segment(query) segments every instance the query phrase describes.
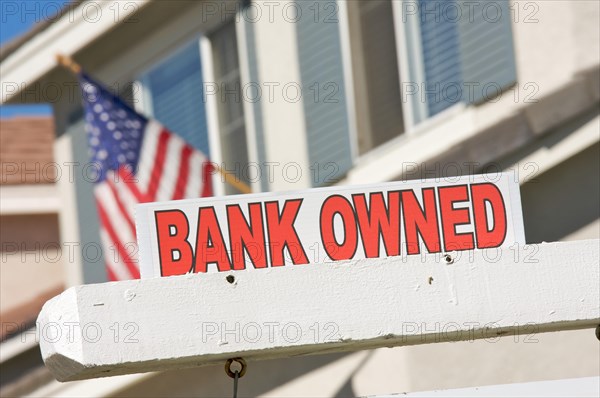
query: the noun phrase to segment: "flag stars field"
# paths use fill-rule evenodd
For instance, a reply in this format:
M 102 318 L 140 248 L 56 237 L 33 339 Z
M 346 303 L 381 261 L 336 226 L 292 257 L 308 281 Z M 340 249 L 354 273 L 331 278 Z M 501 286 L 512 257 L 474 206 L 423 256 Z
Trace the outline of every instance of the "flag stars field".
M 101 228 L 100 233 L 105 255 L 105 261 L 109 279 L 116 280 L 139 278 L 140 274 L 137 258 L 137 238 L 133 219 L 134 208 L 138 203 L 156 201 L 212 196 L 211 176 L 214 169 L 205 155 L 155 121 L 149 120 L 135 111 L 127 103 L 81 72 L 79 77 L 82 90 L 86 124 L 85 129 L 88 135 L 90 161 L 97 165 L 98 173 L 94 190 Z

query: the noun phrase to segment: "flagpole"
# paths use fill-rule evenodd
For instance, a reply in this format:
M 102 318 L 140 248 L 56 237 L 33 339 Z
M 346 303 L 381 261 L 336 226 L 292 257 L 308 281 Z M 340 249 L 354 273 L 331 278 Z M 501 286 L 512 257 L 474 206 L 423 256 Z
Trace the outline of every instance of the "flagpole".
M 251 187 L 242 181 L 232 174 L 224 170 L 220 167 L 213 163 L 215 170 L 221 174 L 226 182 L 240 192 L 245 194 L 252 193 Z M 76 75 L 82 72 L 81 66 L 70 57 L 66 55 L 60 54 L 56 54 L 56 60 L 58 64 L 64 67 L 69 70 Z
M 56 54 L 56 60 L 58 64 L 68 69 L 73 73 L 78 75 L 81 71 L 81 66 L 77 63 L 70 57 L 62 54 Z
M 226 183 L 227 183 L 235 188 L 240 192 L 246 194 L 252 193 L 252 190 L 249 185 L 248 185 L 239 179 L 234 175 L 224 170 L 216 164 L 212 163 L 215 170 L 219 172 L 223 177 Z

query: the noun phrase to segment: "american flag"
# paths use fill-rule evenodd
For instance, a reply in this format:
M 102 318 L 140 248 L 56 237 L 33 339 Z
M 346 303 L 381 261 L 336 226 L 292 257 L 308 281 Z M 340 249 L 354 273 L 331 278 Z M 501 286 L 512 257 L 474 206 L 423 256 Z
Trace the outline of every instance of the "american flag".
M 79 77 L 82 90 L 85 115 L 85 127 L 89 142 L 89 156 L 98 173 L 94 190 L 100 225 L 100 233 L 108 277 L 111 280 L 123 280 L 141 277 L 137 260 L 137 244 L 134 220 L 134 208 L 137 203 L 212 196 L 211 178 L 214 168 L 205 155 L 155 121 L 140 115 L 121 99 L 83 73 Z

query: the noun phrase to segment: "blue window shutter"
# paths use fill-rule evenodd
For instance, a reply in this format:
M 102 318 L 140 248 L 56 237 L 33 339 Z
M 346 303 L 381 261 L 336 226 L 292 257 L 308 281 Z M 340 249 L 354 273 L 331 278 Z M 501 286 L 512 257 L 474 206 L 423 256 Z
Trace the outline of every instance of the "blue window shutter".
M 198 40 L 194 40 L 176 53 L 152 69 L 142 77 L 142 81 L 149 93 L 152 107 L 151 112 L 153 117 L 173 132 L 177 134 L 205 154 L 209 156 L 208 132 L 205 109 L 203 80 Z
M 508 1 L 485 0 L 470 3 L 472 19 L 470 22 L 466 15 L 462 17 L 459 29 L 463 80 L 466 86 L 472 85 L 474 93 L 464 92 L 465 102 L 476 103 L 490 99 L 504 89 L 516 82 L 516 70 L 511 25 L 511 14 Z M 466 9 L 467 5 L 461 0 L 462 9 Z
M 419 15 L 424 69 L 428 116 L 432 116 L 459 102 L 476 103 L 489 99 L 516 81 L 516 73 L 509 4 L 507 0 L 458 1 L 454 0 L 419 0 Z
M 344 71 L 342 59 L 338 14 L 336 11 L 338 6 L 335 0 L 308 2 L 301 1 L 296 3 L 302 10 L 302 15 L 296 24 L 297 30 L 298 51 L 302 84 L 302 98 L 305 114 L 309 157 L 311 168 L 313 185 L 318 186 L 330 184 L 343 177 L 352 165 L 352 157 L 350 141 L 348 114 L 344 81 Z M 315 8 L 319 9 L 319 13 L 315 14 Z
M 425 87 L 420 88 L 426 92 L 428 115 L 432 116 L 453 105 L 462 101 L 462 81 L 460 47 L 458 29 L 458 19 L 453 21 L 449 12 L 450 19 L 444 13 L 448 0 L 419 0 L 419 15 L 425 79 Z

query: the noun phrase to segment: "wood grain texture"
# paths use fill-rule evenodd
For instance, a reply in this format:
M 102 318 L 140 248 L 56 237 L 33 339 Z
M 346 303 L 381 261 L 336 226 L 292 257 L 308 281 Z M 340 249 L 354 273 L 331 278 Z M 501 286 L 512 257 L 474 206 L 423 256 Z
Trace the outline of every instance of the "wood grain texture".
M 62 381 L 204 365 L 240 356 L 250 360 L 456 340 L 495 339 L 506 334 L 522 334 L 596 327 L 600 322 L 599 240 L 555 243 L 500 250 L 494 249 L 456 254 L 450 265 L 439 255 L 385 258 L 210 274 L 199 274 L 73 287 L 46 303 L 38 318 L 38 329 L 43 359 L 54 376 Z

